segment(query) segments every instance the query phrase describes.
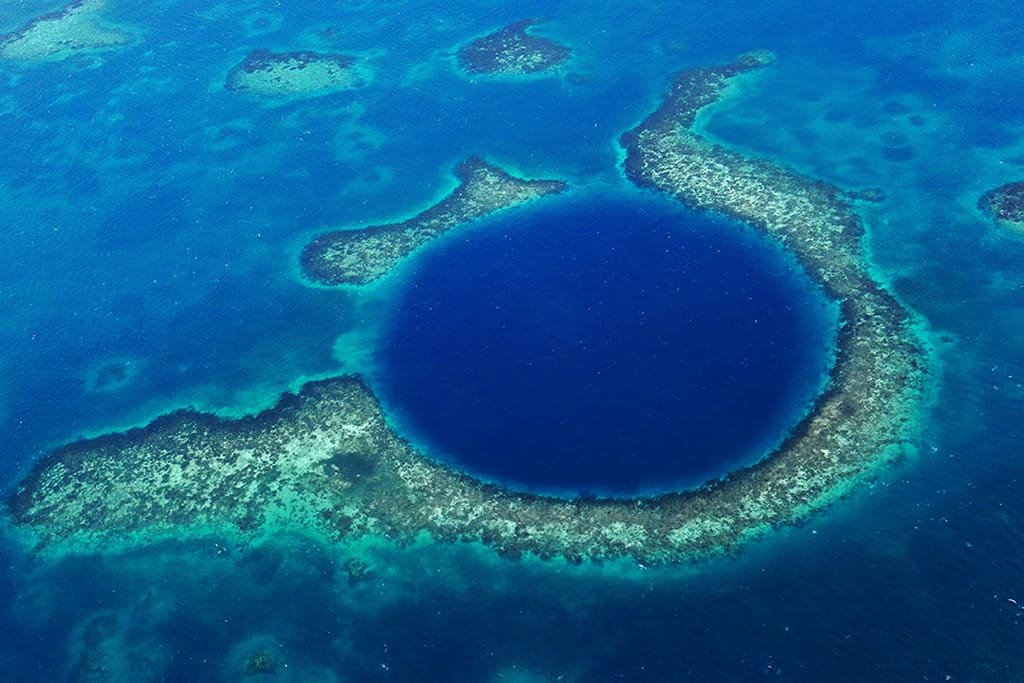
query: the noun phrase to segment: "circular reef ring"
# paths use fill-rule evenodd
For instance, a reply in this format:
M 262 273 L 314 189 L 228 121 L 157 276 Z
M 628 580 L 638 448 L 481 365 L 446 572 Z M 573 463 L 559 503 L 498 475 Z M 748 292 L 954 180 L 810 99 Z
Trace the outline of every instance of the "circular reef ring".
M 681 562 L 730 550 L 768 528 L 798 521 L 842 496 L 857 482 L 912 447 L 908 439 L 928 395 L 930 354 L 925 331 L 871 272 L 861 248 L 862 226 L 850 203 L 876 194 L 853 194 L 711 142 L 692 130 L 697 112 L 719 100 L 734 78 L 765 65 L 772 56 L 755 52 L 727 65 L 688 70 L 678 75 L 657 110 L 623 137 L 626 176 L 634 183 L 669 195 L 694 208 L 732 216 L 783 243 L 841 307 L 842 324 L 827 389 L 783 444 L 760 462 L 695 490 L 636 499 L 564 499 L 514 492 L 488 485 L 431 461 L 394 433 L 370 389 L 358 377 L 338 377 L 309 383 L 260 415 L 226 420 L 189 410 L 170 413 L 139 429 L 69 444 L 45 456 L 7 500 L 13 527 L 41 552 L 109 550 L 187 535 L 230 534 L 244 543 L 284 529 L 304 531 L 345 547 L 376 537 L 386 543 L 411 543 L 427 534 L 437 541 L 484 542 L 505 557 L 563 558 L 574 563 L 630 556 L 643 564 Z M 356 287 L 381 276 L 422 242 L 462 221 L 563 189 L 550 181 L 521 181 L 476 159 L 459 168 L 462 185 L 438 205 L 403 223 L 329 235 L 315 241 L 303 257 L 309 279 Z

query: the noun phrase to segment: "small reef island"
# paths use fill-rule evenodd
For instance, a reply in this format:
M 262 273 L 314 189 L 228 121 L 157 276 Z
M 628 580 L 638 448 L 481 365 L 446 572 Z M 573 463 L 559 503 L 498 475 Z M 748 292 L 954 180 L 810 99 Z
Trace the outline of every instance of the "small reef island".
M 978 201 L 978 208 L 988 216 L 1002 222 L 1024 228 L 1024 182 L 1011 182 L 985 192 Z
M 557 180 L 526 180 L 518 178 L 479 158 L 470 158 L 459 165 L 455 171 L 459 184 L 451 194 L 430 208 L 403 222 L 351 230 L 334 231 L 318 237 L 304 249 L 301 260 L 304 275 L 312 281 L 329 285 L 365 285 L 386 275 L 405 257 L 428 241 L 454 227 L 477 219 L 496 211 L 564 190 L 566 184 Z
M 228 73 L 224 89 L 266 98 L 308 97 L 363 87 L 369 83 L 370 77 L 353 56 L 334 54 L 322 54 L 310 51 L 275 53 L 266 49 L 259 49 L 251 52 Z
M 539 23 L 536 19 L 527 19 L 512 24 L 495 32 L 475 40 L 460 48 L 457 53 L 457 60 L 461 68 L 470 75 L 534 75 L 548 72 L 564 64 L 571 57 L 571 50 L 549 39 L 532 35 L 528 32 L 529 28 Z
M 128 32 L 103 20 L 100 15 L 106 4 L 103 0 L 76 0 L 60 10 L 37 17 L 20 29 L 10 34 L 0 37 L 0 57 L 8 59 L 34 62 L 60 60 L 81 52 L 117 47 L 130 43 L 133 38 Z
M 423 456 L 391 429 L 375 396 L 361 378 L 345 376 L 309 383 L 259 415 L 228 420 L 188 410 L 171 413 L 142 428 L 68 444 L 41 459 L 7 500 L 13 530 L 42 555 L 97 551 L 112 552 L 163 539 L 218 534 L 244 545 L 280 531 L 299 531 L 338 545 L 343 554 L 372 542 L 398 545 L 419 541 L 483 543 L 505 557 L 565 558 L 570 564 L 626 557 L 645 564 L 684 562 L 730 550 L 773 527 L 796 522 L 836 500 L 880 466 L 913 448 L 908 440 L 928 390 L 928 348 L 912 317 L 872 273 L 862 247 L 863 227 L 846 194 L 838 188 L 716 144 L 693 131 L 696 114 L 720 99 L 733 80 L 768 63 L 768 55 L 752 54 L 724 66 L 691 69 L 678 75 L 656 111 L 623 137 L 626 174 L 634 183 L 669 195 L 690 206 L 731 216 L 785 244 L 841 308 L 842 325 L 827 389 L 785 441 L 758 463 L 694 490 L 636 499 L 561 498 L 517 492 L 482 483 Z M 353 264 L 337 271 L 337 281 L 373 279 L 393 263 L 392 252 L 363 270 Z M 480 210 L 508 204 L 479 197 Z

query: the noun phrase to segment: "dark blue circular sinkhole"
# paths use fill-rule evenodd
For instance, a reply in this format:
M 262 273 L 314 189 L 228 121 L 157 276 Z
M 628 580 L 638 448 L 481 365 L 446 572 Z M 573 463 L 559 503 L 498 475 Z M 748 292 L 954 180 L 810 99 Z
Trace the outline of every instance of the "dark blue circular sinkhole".
M 791 256 L 769 240 L 735 223 L 688 211 L 668 201 L 630 197 L 544 200 L 533 207 L 510 211 L 444 238 L 420 254 L 401 277 L 377 355 L 375 386 L 399 431 L 440 460 L 480 478 L 518 489 L 569 495 L 634 496 L 698 485 L 758 459 L 794 426 L 817 395 L 830 366 L 837 314 Z

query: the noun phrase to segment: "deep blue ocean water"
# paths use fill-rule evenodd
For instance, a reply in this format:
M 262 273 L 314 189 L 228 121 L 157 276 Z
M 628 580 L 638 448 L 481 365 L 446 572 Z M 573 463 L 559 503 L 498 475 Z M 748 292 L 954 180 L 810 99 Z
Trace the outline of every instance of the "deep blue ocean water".
M 1024 433 L 1024 239 L 985 221 L 973 208 L 980 192 L 1024 175 L 1023 9 L 1015 2 L 774 3 L 472 2 L 110 3 L 107 16 L 136 28 L 138 41 L 122 50 L 41 65 L 0 63 L 0 477 L 8 488 L 45 447 L 75 436 L 133 424 L 186 403 L 238 414 L 266 405 L 303 378 L 332 374 L 349 362 L 332 351 L 335 339 L 368 321 L 356 293 L 305 288 L 296 278 L 296 254 L 308 237 L 331 227 L 404 217 L 450 190 L 450 167 L 476 153 L 530 175 L 563 177 L 579 188 L 621 188 L 614 139 L 654 107 L 672 72 L 758 48 L 774 49 L 780 59 L 707 119 L 707 132 L 736 146 L 848 187 L 883 187 L 890 200 L 866 211 L 871 258 L 894 289 L 938 334 L 943 373 L 937 403 L 926 418 L 921 453 L 799 528 L 779 531 L 733 558 L 673 570 L 606 569 L 585 575 L 549 565 L 504 562 L 476 549 L 429 547 L 379 557 L 373 581 L 353 589 L 329 550 L 292 538 L 242 553 L 210 542 L 169 544 L 118 557 L 82 557 L 49 567 L 5 546 L 0 587 L 0 681 L 49 681 L 66 679 L 86 623 L 100 613 L 117 617 L 119 658 L 132 674 L 109 672 L 112 680 L 238 681 L 237 650 L 252 639 L 277 643 L 292 664 L 280 680 L 599 681 L 607 680 L 1024 681 L 1024 588 Z M 269 108 L 221 89 L 226 71 L 254 47 L 329 49 L 360 54 L 373 63 L 377 80 L 367 89 Z M 572 69 L 585 79 L 471 83 L 454 74 L 448 53 L 458 42 L 527 15 L 550 19 L 541 29 L 576 48 Z M 90 391 L 86 379 L 107 361 L 128 358 L 139 372 L 117 391 Z M 8 31 L 61 3 L 32 1 L 0 5 L 0 31 Z M 330 46 L 316 36 L 327 25 L 341 29 Z
M 759 459 L 794 426 L 821 389 L 830 365 L 835 312 L 789 254 L 742 226 L 685 210 L 667 201 L 622 191 L 617 196 L 571 197 L 508 212 L 440 241 L 411 265 L 385 324 L 374 385 L 401 431 L 439 457 L 488 480 L 527 490 L 597 495 L 626 495 L 699 485 Z

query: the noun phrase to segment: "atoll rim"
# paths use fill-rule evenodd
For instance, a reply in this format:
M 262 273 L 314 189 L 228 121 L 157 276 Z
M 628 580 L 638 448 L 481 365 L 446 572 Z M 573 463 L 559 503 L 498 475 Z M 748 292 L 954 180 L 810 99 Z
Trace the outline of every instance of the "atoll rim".
M 678 75 L 659 108 L 623 138 L 626 176 L 639 186 L 661 191 L 693 208 L 731 216 L 785 245 L 830 297 L 841 303 L 842 325 L 827 389 L 788 437 L 767 459 L 696 490 L 637 500 L 579 498 L 568 500 L 510 491 L 482 483 L 429 460 L 393 432 L 373 394 L 361 379 L 345 377 L 312 383 L 257 416 L 231 420 L 187 411 L 168 415 L 143 428 L 64 446 L 40 461 L 8 501 L 15 522 L 46 552 L 147 543 L 160 536 L 231 532 L 242 541 L 285 529 L 300 529 L 342 545 L 372 536 L 403 545 L 426 536 L 440 542 L 483 542 L 505 557 L 561 557 L 573 563 L 627 557 L 644 564 L 681 562 L 728 550 L 774 526 L 795 522 L 833 502 L 880 465 L 913 448 L 909 440 L 927 390 L 929 357 L 918 324 L 873 274 L 864 257 L 861 221 L 840 189 L 709 142 L 689 129 L 699 111 L 717 101 L 733 80 L 769 61 L 759 52 L 724 66 L 689 70 Z M 385 274 L 406 254 L 441 231 L 509 205 L 562 189 L 560 182 L 519 181 L 478 161 L 462 168 L 464 185 L 438 206 L 404 223 L 353 233 L 333 233 L 312 244 L 304 263 L 313 277 L 331 282 L 368 282 Z M 345 257 L 352 241 L 376 240 L 372 258 Z
M 426 210 L 406 220 L 397 223 L 330 232 L 316 238 L 304 248 L 301 258 L 303 274 L 312 282 L 328 285 L 365 285 L 384 277 L 404 258 L 433 238 L 455 227 L 488 215 L 500 210 L 564 191 L 566 184 L 559 180 L 525 180 L 514 176 L 478 157 L 473 157 L 459 164 L 455 172 L 459 185 L 448 196 Z

